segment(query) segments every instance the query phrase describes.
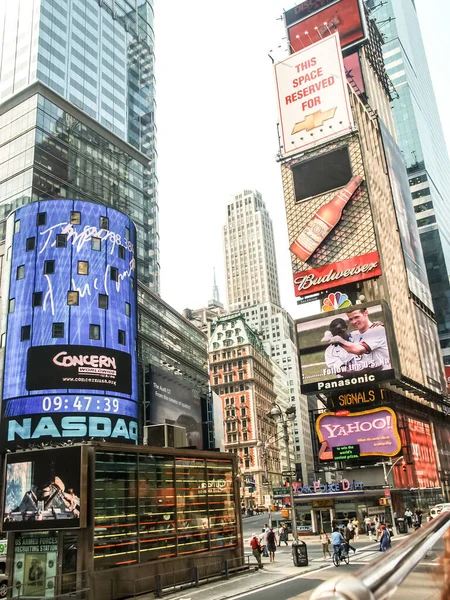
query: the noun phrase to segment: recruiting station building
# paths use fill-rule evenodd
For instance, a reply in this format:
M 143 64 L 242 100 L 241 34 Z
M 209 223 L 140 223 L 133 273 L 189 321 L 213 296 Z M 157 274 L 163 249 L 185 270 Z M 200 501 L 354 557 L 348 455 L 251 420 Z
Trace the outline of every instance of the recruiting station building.
M 352 510 L 338 510 L 334 512 L 360 517 L 365 510 L 382 510 L 379 500 L 384 494 L 385 484 L 381 462 L 404 458 L 391 472 L 394 507 L 400 515 L 406 505 L 428 507 L 448 486 L 448 456 L 429 447 L 432 438 L 447 439 L 449 407 L 436 323 L 405 165 L 394 137 L 390 102 L 396 96 L 384 68 L 381 37 L 375 24 L 358 0 L 303 3 L 284 14 L 292 54 L 274 66 L 280 117 L 280 162 L 290 246 L 294 288 L 298 302 L 320 301 L 317 315 L 295 322 L 302 375 L 302 392 L 311 396 L 311 402 L 329 408 L 329 400 L 342 393 L 355 394 L 369 388 L 379 397 L 383 389 L 389 391 L 389 403 L 380 404 L 389 425 L 382 441 L 363 431 L 354 441 L 324 439 L 324 431 L 343 428 L 338 421 L 349 416 L 338 410 L 326 418 L 313 413 L 312 431 L 316 441 L 316 480 L 331 482 L 343 480 L 362 482 L 363 489 L 326 491 L 334 498 L 351 502 Z M 368 428 L 381 422 L 381 416 L 361 415 Z M 320 486 L 307 501 L 326 500 Z M 312 523 L 318 522 L 312 504 L 304 507 Z M 311 488 L 310 482 L 301 482 L 304 490 Z M 373 444 L 369 455 L 365 443 Z M 356 417 L 349 426 L 358 427 Z M 429 435 L 428 443 L 417 443 Z M 304 491 L 296 495 L 307 499 Z
M 2 528 L 8 536 L 7 574 L 13 597 L 51 597 L 82 588 L 96 600 L 125 597 L 136 591 L 149 591 L 157 588 L 156 575 L 177 570 L 181 579 L 193 556 L 206 573 L 223 568 L 223 560 L 232 558 L 239 565 L 243 554 L 236 485 L 236 467 L 233 457 L 216 452 L 160 448 L 136 445 L 141 438 L 144 407 L 139 405 L 138 380 L 135 258 L 136 228 L 127 216 L 97 203 L 60 199 L 31 203 L 8 216 L 2 284 L 2 316 L 0 324 L 0 355 L 2 394 L 1 442 L 4 459 L 3 512 Z M 189 406 L 179 409 L 182 423 L 189 421 L 188 441 L 195 447 L 202 435 L 197 408 L 194 415 L 185 414 Z M 198 556 L 208 552 L 208 560 Z

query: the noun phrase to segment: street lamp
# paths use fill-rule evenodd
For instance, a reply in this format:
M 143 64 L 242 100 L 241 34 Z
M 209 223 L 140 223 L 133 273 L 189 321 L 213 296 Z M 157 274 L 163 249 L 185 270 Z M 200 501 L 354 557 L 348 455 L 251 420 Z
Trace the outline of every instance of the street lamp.
M 383 461 L 375 464 L 374 466 L 383 466 L 383 472 L 385 484 L 390 490 L 390 485 L 388 482 L 388 478 L 393 469 L 397 463 L 404 459 L 404 457 L 400 456 L 392 463 L 392 459 L 388 462 Z M 388 502 L 389 507 L 391 513 L 392 525 L 394 536 L 398 535 L 396 523 L 395 521 L 391 495 L 389 491 Z M 391 466 L 388 472 L 387 470 L 387 466 Z
M 286 455 L 287 455 L 288 477 L 290 492 L 291 514 L 291 518 L 293 537 L 293 543 L 295 546 L 298 542 L 297 528 L 292 481 L 292 468 L 290 455 L 288 426 L 295 418 L 296 414 L 296 410 L 294 406 L 288 407 L 284 412 L 278 404 L 274 404 L 276 405 L 270 410 L 269 415 L 274 421 L 281 424 L 283 429 L 283 439 L 285 443 Z

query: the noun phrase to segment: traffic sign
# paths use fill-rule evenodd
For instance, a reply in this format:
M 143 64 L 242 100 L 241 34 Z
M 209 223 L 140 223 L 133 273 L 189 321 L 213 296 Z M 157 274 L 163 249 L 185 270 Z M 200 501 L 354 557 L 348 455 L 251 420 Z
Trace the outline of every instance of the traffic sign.
M 290 471 L 282 471 L 282 476 L 285 477 L 296 477 L 297 474 L 296 471 L 292 470 Z

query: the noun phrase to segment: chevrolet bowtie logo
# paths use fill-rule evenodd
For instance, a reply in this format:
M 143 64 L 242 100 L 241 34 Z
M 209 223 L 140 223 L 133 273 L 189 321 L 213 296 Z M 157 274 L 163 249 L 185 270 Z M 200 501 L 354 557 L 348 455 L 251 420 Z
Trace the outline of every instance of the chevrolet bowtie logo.
M 292 131 L 292 135 L 296 133 L 300 132 L 304 130 L 308 132 L 317 127 L 322 126 L 324 122 L 334 117 L 337 106 L 324 112 L 321 110 L 309 115 L 303 120 L 295 124 Z

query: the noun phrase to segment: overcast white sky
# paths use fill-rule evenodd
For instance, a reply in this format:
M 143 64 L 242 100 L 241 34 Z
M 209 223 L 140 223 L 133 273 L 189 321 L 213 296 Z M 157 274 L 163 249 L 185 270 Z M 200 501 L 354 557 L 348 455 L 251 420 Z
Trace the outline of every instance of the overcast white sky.
M 268 55 L 279 56 L 286 46 L 285 33 L 279 16 L 298 2 L 277 0 L 189 0 L 155 0 L 157 127 L 162 298 L 177 309 L 204 307 L 212 295 L 213 271 L 215 266 L 222 303 L 226 303 L 222 242 L 222 228 L 225 221 L 227 201 L 231 195 L 243 189 L 258 189 L 262 194 L 274 224 L 282 304 L 295 318 L 297 311 L 293 290 L 280 171 L 275 159 L 278 147 L 276 102 L 272 63 Z M 450 115 L 447 108 L 450 91 L 448 59 L 450 55 L 450 37 L 447 32 L 450 21 L 450 2 L 446 0 L 415 0 L 448 148 L 450 144 Z

